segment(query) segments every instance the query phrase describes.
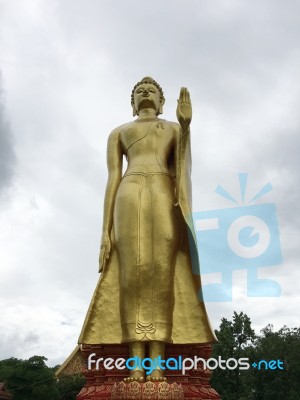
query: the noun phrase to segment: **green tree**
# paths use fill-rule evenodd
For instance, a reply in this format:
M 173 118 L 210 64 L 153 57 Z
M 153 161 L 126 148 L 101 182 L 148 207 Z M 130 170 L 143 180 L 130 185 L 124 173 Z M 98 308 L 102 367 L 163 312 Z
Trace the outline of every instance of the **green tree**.
M 268 325 L 261 331 L 262 335 L 258 339 L 256 347 L 253 355 L 253 359 L 256 363 L 263 359 L 267 361 L 274 360 L 279 360 L 283 362 L 282 369 L 278 368 L 274 370 L 267 369 L 263 363 L 260 369 L 251 369 L 252 375 L 250 379 L 252 384 L 253 396 L 251 400 L 272 400 L 276 399 L 295 400 L 300 399 L 300 328 L 288 328 L 285 326 L 275 333 L 272 325 Z
M 14 396 L 14 400 L 58 400 L 59 393 L 54 375 L 54 371 L 45 364 L 46 358 L 39 356 L 34 356 L 26 360 L 21 360 L 14 358 L 0 361 L 0 380 L 6 382 L 8 389 Z
M 251 327 L 251 321 L 249 317 L 242 312 L 238 313 L 234 311 L 232 322 L 223 317 L 220 325 L 220 329 L 215 331 L 218 339 L 218 343 L 214 345 L 212 357 L 217 358 L 220 356 L 224 360 L 228 360 L 231 358 L 238 359 L 249 355 L 248 349 L 254 346 L 256 338 L 254 330 Z M 247 376 L 247 371 L 241 371 L 237 368 L 233 370 L 227 369 L 219 369 L 214 370 L 211 382 L 213 387 L 220 393 L 222 400 L 237 400 L 246 399 L 245 395 L 248 391 L 247 381 L 243 378 L 242 374 Z
M 231 370 L 227 370 L 218 369 L 214 371 L 212 379 L 212 386 L 220 393 L 222 400 L 300 400 L 300 328 L 289 328 L 285 326 L 275 333 L 272 325 L 268 325 L 261 331 L 261 336 L 255 336 L 254 332 L 251 327 L 251 322 L 249 317 L 243 313 L 237 314 L 235 311 L 232 322 L 224 318 L 221 321 L 220 329 L 216 333 L 219 341 L 214 347 L 212 356 L 216 358 L 219 356 L 226 360 L 230 358 L 248 358 L 250 366 L 249 370 L 241 370 L 237 369 Z M 273 359 L 277 364 L 277 368 L 273 369 L 269 368 L 268 363 Z M 256 362 L 256 367 L 251 366 Z
M 50 368 L 45 363 L 47 359 L 41 356 L 34 356 L 26 360 L 21 360 L 16 358 L 12 358 L 0 361 L 0 381 L 6 382 L 8 390 L 14 395 L 14 400 L 76 400 L 76 397 L 85 383 L 85 378 L 81 375 L 75 375 L 63 377 L 58 380 L 55 376 L 55 372 L 58 367 Z
M 59 400 L 76 400 L 76 397 L 84 385 L 85 383 L 85 379 L 82 375 L 78 374 L 74 375 L 66 376 L 59 378 L 57 384 L 59 392 Z

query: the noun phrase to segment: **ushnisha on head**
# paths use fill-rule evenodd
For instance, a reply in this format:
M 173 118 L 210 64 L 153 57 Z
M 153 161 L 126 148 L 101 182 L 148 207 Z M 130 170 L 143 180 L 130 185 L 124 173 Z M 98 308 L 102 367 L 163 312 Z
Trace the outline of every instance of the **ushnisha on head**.
M 139 82 L 135 85 L 132 91 L 131 96 L 131 103 L 133 110 L 133 116 L 139 115 L 139 111 L 143 108 L 155 108 L 157 116 L 163 112 L 163 107 L 165 100 L 162 88 L 152 77 L 146 76 Z

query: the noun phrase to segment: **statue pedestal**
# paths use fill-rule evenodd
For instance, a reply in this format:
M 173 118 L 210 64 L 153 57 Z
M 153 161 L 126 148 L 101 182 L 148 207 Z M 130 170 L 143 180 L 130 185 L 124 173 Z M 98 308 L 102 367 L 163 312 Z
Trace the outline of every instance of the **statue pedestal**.
M 128 377 L 130 372 L 126 369 L 122 370 L 115 369 L 109 370 L 104 368 L 101 361 L 98 370 L 92 369 L 82 371 L 86 379 L 86 384 L 78 395 L 77 400 L 135 399 L 140 400 L 145 399 L 149 400 L 156 399 L 191 399 L 214 400 L 220 400 L 218 393 L 210 386 L 209 382 L 211 375 L 211 370 L 200 368 L 186 371 L 184 376 L 180 370 L 173 371 L 169 370 L 164 371 L 168 382 L 150 382 L 140 383 L 136 382 L 124 383 L 123 378 Z M 195 356 L 207 360 L 211 354 L 211 347 L 208 343 L 203 345 L 166 345 L 166 350 L 165 359 L 172 358 L 190 358 L 194 359 Z M 83 345 L 81 351 L 86 363 L 90 354 L 95 353 L 94 360 L 101 358 L 125 358 L 129 358 L 128 349 L 128 345 Z
M 115 400 L 136 399 L 147 399 L 168 400 L 166 399 L 182 400 L 184 399 L 184 395 L 182 386 L 175 383 L 170 384 L 166 382 L 145 382 L 147 383 L 132 382 L 127 384 L 123 382 L 114 385 L 112 390 L 111 399 Z

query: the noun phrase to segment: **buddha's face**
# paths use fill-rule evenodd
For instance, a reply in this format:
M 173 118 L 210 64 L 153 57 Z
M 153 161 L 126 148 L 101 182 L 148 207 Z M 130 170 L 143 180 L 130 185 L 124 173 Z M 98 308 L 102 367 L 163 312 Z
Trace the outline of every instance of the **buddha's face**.
M 153 108 L 157 111 L 161 102 L 160 99 L 160 93 L 156 86 L 152 84 L 147 83 L 143 83 L 136 88 L 134 92 L 134 104 L 137 111 L 138 113 L 141 109 L 146 108 Z

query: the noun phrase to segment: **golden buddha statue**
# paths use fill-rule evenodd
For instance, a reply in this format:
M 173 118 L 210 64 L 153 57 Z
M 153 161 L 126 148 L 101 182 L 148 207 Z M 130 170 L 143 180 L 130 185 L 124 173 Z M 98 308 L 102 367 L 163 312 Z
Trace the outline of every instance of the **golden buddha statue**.
M 190 179 L 191 165 L 189 125 L 192 117 L 192 110 L 189 92 L 185 87 L 181 89 L 177 110 L 178 123 L 167 121 L 158 117 L 161 113 L 165 100 L 161 86 L 150 77 L 145 77 L 134 86 L 131 97 L 131 103 L 135 120 L 120 126 L 113 130 L 109 136 L 107 150 L 108 179 L 104 203 L 103 229 L 99 262 L 100 279 L 91 302 L 79 340 L 79 344 L 105 344 L 128 343 L 131 357 L 145 358 L 145 345 L 149 346 L 149 356 L 153 359 L 159 356 L 164 357 L 165 343 L 189 344 L 215 342 L 215 337 L 209 323 L 204 304 L 201 299 L 201 289 L 197 248 L 191 212 L 191 183 Z M 130 373 L 132 379 L 143 380 L 145 371 L 136 369 Z M 150 379 L 163 380 L 163 371 L 157 369 L 152 372 Z M 122 177 L 122 162 L 125 155 L 128 165 Z

